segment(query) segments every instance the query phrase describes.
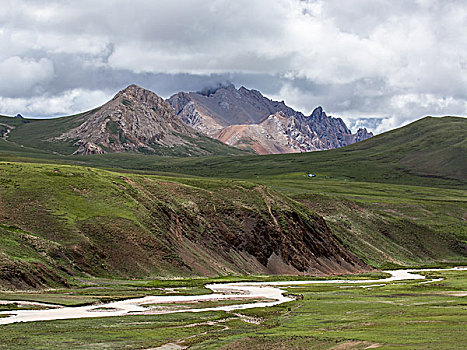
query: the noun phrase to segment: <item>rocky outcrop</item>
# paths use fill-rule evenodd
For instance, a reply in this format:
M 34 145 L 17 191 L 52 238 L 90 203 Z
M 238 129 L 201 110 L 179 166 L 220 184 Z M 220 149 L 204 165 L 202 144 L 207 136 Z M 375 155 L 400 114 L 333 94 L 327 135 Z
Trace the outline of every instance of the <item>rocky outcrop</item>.
M 194 154 L 210 154 L 198 147 L 195 142 L 200 138 L 200 134 L 180 120 L 171 106 L 156 94 L 135 85 L 131 85 L 117 94 L 113 99 L 98 109 L 87 113 L 82 116 L 82 123 L 77 127 L 61 135 L 57 139 L 66 140 L 72 140 L 77 148 L 75 154 L 100 154 L 110 152 L 116 152 L 129 151 L 145 153 L 156 153 L 159 148 L 172 148 L 179 146 L 186 150 L 192 148 Z
M 259 91 L 247 89 L 243 87 L 237 89 L 232 85 L 197 93 L 179 93 L 171 97 L 168 101 L 174 108 L 181 120 L 186 124 L 229 145 L 239 148 L 253 150 L 259 154 L 302 152 L 333 149 L 366 139 L 374 135 L 365 129 L 360 129 L 353 135 L 342 119 L 327 116 L 321 107 L 316 108 L 310 116 L 306 116 L 285 105 L 283 101 L 279 102 L 271 100 L 263 96 Z
M 366 128 L 359 128 L 356 133 L 351 135 L 351 139 L 347 142 L 349 143 L 353 143 L 362 141 L 372 137 L 374 135 L 370 132 L 368 132 Z
M 0 138 L 4 138 L 6 139 L 8 135 L 14 128 L 14 127 L 7 124 L 0 123 Z

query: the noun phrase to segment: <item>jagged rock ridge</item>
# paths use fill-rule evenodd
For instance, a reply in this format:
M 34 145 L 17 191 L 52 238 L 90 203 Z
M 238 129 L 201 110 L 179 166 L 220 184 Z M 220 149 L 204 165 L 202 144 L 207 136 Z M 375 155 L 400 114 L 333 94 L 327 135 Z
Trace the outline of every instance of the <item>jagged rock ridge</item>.
M 229 85 L 210 90 L 206 93 L 179 93 L 172 96 L 168 101 L 174 108 L 176 112 L 183 122 L 192 127 L 231 146 L 247 149 L 251 149 L 260 154 L 302 152 L 332 149 L 345 146 L 366 139 L 374 135 L 365 129 L 360 129 L 353 135 L 342 119 L 327 116 L 321 107 L 316 108 L 310 116 L 306 116 L 285 105 L 285 103 L 271 100 L 265 97 L 258 90 L 250 90 L 243 87 L 236 89 L 233 85 Z

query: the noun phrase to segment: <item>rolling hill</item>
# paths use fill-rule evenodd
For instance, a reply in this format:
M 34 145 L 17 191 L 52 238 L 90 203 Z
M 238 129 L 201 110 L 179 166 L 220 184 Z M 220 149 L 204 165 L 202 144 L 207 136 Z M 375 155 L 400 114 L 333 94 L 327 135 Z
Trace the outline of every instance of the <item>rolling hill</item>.
M 344 273 L 369 270 L 368 266 L 343 248 L 322 219 L 302 205 L 264 186 L 243 181 L 191 179 L 175 182 L 167 178 L 115 173 L 86 167 L 13 163 L 0 162 L 0 286 L 7 288 L 35 288 L 54 285 L 65 285 L 74 276 L 89 276 L 115 278 L 148 278 L 158 276 L 206 276 L 249 273 L 300 274 Z

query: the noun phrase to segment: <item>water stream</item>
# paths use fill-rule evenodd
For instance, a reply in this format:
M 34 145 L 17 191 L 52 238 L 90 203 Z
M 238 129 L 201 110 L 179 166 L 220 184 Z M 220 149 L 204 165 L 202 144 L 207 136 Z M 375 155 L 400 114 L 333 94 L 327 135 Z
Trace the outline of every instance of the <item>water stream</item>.
M 0 315 L 10 315 L 6 317 L 0 317 L 0 324 L 9 324 L 19 322 L 44 321 L 52 320 L 116 316 L 186 312 L 223 311 L 229 311 L 260 307 L 269 307 L 293 300 L 292 298 L 284 295 L 286 291 L 278 288 L 282 286 L 291 286 L 315 284 L 383 284 L 397 281 L 410 280 L 426 280 L 425 276 L 419 274 L 416 272 L 456 270 L 467 270 L 467 266 L 450 269 L 420 269 L 383 271 L 392 275 L 385 279 L 351 280 L 325 280 L 293 281 L 261 282 L 245 282 L 214 284 L 208 284 L 205 288 L 212 289 L 213 294 L 189 296 L 150 296 L 128 299 L 101 304 L 76 307 L 59 307 L 50 309 L 34 310 L 16 310 L 0 312 Z M 264 299 L 268 301 L 204 308 L 156 310 L 151 311 L 146 305 L 169 303 L 180 303 L 215 300 L 227 300 L 232 298 L 259 299 Z M 432 282 L 436 280 L 427 280 L 420 283 Z M 15 303 L 15 301 L 8 301 L 8 303 Z M 7 301 L 0 301 L 1 304 Z

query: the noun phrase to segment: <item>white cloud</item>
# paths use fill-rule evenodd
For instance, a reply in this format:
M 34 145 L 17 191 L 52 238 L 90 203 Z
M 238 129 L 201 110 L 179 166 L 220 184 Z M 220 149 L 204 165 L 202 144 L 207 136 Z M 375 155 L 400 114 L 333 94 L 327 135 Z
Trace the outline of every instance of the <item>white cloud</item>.
M 270 95 L 308 113 L 318 105 L 350 122 L 363 118 L 383 117 L 379 131 L 429 114 L 467 114 L 467 107 L 462 101 L 467 99 L 467 21 L 467 3 L 457 0 L 434 1 L 428 0 L 235 0 L 179 0 L 155 1 L 133 0 L 32 1 L 4 0 L 0 14 L 0 95 L 27 102 L 28 108 L 43 108 L 32 101 L 44 94 L 61 98 L 71 90 L 87 95 L 86 91 L 101 89 L 107 91 L 121 84 L 160 78 L 162 72 L 168 77 L 177 75 L 179 90 L 185 90 L 184 82 L 194 81 L 193 75 L 212 83 L 212 74 L 256 77 L 257 81 L 248 80 L 249 87 L 263 86 L 274 75 L 279 81 Z M 88 106 L 82 98 L 82 105 L 74 104 L 78 111 Z M 161 83 L 148 84 L 160 87 Z
M 113 92 L 82 90 L 84 89 L 75 89 L 53 96 L 42 95 L 31 98 L 12 98 L 0 97 L 0 108 L 2 114 L 11 115 L 15 115 L 19 113 L 25 117 L 34 117 L 57 116 L 68 115 L 89 110 L 99 106 L 105 101 L 109 100 L 113 96 Z

